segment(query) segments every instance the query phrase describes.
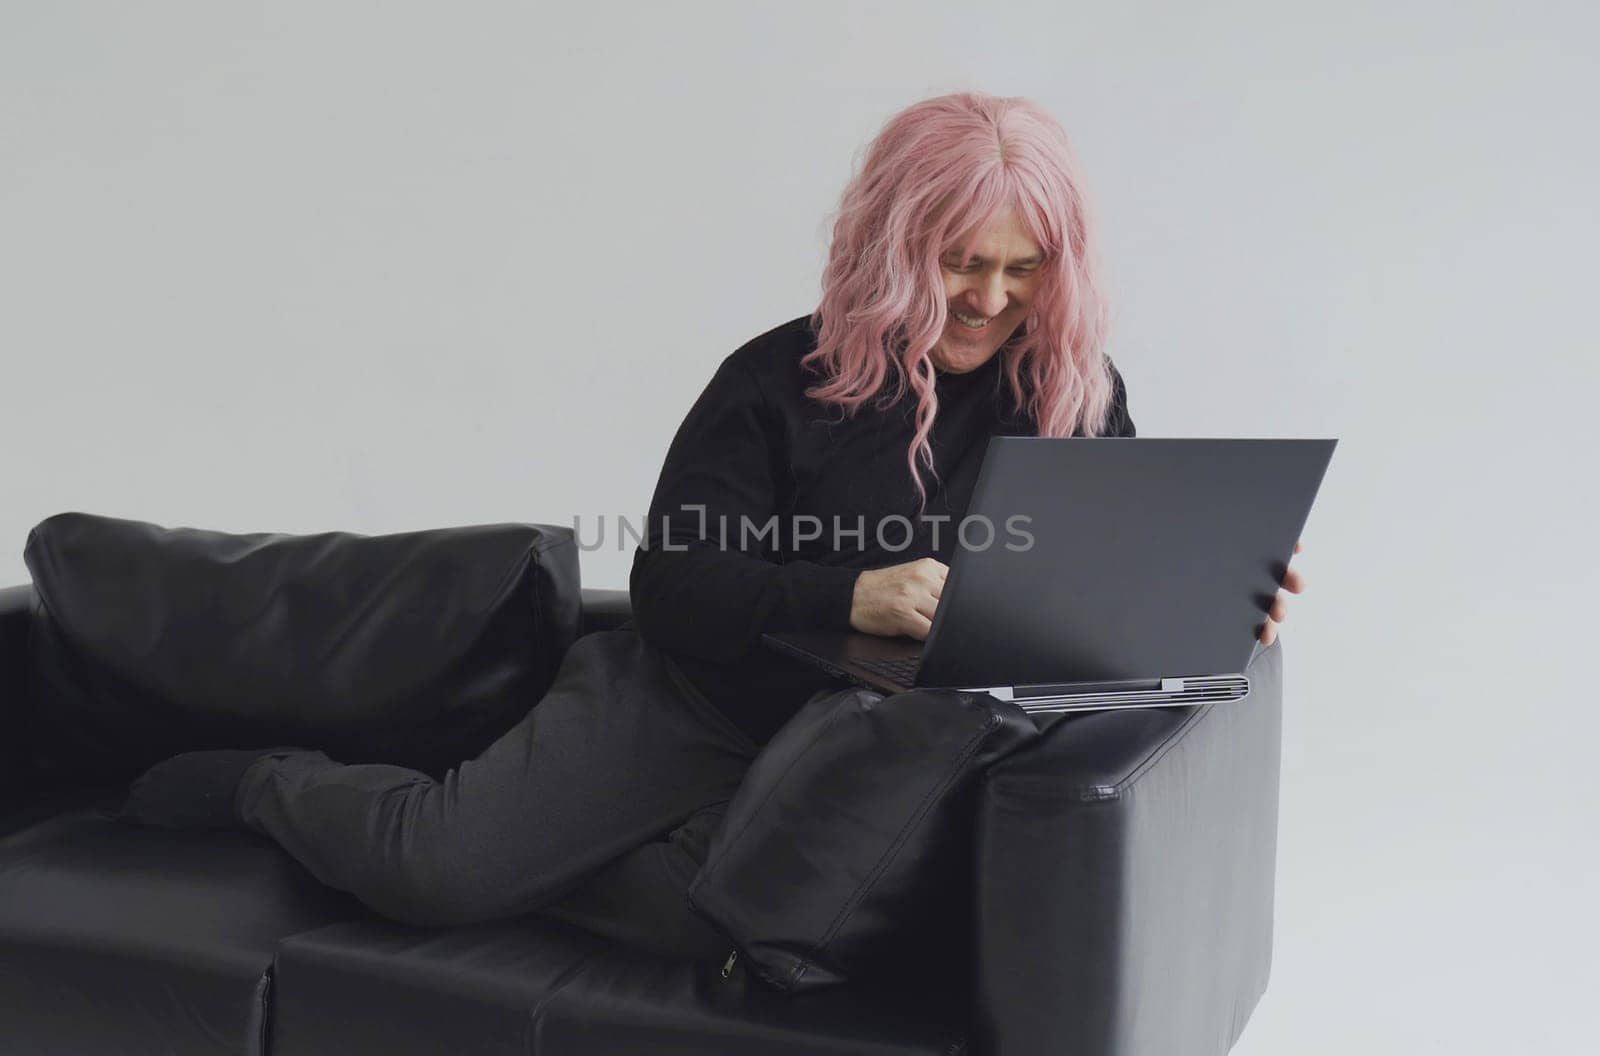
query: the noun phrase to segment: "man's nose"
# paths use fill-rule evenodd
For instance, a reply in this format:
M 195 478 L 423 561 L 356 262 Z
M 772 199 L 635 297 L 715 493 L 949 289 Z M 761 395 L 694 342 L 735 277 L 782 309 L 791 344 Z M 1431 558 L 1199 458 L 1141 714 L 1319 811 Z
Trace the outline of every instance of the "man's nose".
M 996 272 L 990 275 L 980 278 L 969 299 L 973 306 L 973 310 L 987 318 L 1000 314 L 1006 307 L 1008 300 L 1003 272 Z

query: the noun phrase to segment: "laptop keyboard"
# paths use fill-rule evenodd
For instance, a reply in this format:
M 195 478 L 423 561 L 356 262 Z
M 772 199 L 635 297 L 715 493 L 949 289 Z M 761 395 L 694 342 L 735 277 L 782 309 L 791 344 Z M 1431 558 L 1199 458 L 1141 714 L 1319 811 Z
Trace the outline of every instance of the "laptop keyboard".
M 856 660 L 857 665 L 896 684 L 909 688 L 914 685 L 914 679 L 920 663 L 920 658 L 910 658 L 906 659 Z

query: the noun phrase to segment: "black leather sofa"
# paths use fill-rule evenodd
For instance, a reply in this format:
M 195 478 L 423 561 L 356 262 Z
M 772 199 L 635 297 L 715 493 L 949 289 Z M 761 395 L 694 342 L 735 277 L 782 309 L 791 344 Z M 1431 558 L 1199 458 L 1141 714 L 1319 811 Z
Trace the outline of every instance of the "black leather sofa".
M 115 1054 L 630 1054 L 991 1054 L 995 1056 L 1197 1056 L 1228 1051 L 1266 986 L 1271 954 L 1281 715 L 1281 645 L 1258 650 L 1250 665 L 1251 693 L 1240 703 L 1082 715 L 1057 721 L 1029 746 L 988 770 L 981 789 L 971 869 L 975 903 L 956 940 L 971 945 L 970 973 L 939 988 L 874 983 L 784 997 L 735 965 L 655 957 L 541 916 L 439 930 L 401 925 L 374 916 L 348 895 L 325 888 L 267 839 L 245 832 L 180 832 L 130 827 L 105 816 L 125 788 L 40 788 L 27 771 L 31 750 L 13 720 L 26 702 L 25 657 L 32 590 L 26 586 L 0 590 L 0 1053 L 33 1056 Z M 624 591 L 583 592 L 585 630 L 617 626 L 630 614 Z

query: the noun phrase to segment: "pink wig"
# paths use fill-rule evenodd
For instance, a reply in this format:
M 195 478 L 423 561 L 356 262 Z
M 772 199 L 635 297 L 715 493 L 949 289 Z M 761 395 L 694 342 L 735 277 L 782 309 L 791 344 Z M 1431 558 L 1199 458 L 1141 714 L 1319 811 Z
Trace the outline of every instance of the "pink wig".
M 918 401 L 907 463 L 922 503 L 927 497 L 916 463 L 921 462 L 938 477 L 928 438 L 938 409 L 930 354 L 946 324 L 947 308 L 939 257 L 955 249 L 965 258 L 978 231 L 1009 206 L 1046 255 L 1040 286 L 1028 317 L 1000 352 L 1016 406 L 1026 411 L 1042 436 L 1097 435 L 1112 401 L 1112 376 L 1103 350 L 1109 310 L 1096 265 L 1093 230 L 1076 161 L 1062 126 L 1028 100 L 964 92 L 922 101 L 893 116 L 868 149 L 865 163 L 844 191 L 822 280 L 822 300 L 811 318 L 819 344 L 802 362 L 825 379 L 806 393 L 849 414 L 881 392 L 880 409 L 898 403 L 909 386 Z

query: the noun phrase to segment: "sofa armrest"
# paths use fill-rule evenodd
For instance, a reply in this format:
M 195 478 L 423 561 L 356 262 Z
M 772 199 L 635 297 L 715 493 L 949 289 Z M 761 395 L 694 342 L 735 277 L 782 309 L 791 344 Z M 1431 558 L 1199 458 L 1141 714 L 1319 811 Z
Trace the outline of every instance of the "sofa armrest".
M 627 590 L 597 589 L 584 588 L 581 592 L 582 616 L 580 635 L 618 628 L 632 619 L 631 599 Z
M 977 819 L 975 1052 L 984 1056 L 1029 1056 L 1049 1052 L 1118 1056 L 1153 1053 L 1222 1054 L 1235 1042 L 1266 985 L 1271 956 L 1281 733 L 1281 644 L 1257 651 L 1247 670 L 1251 689 L 1243 700 L 1184 708 L 1098 712 L 1057 721 L 1027 748 L 999 762 L 985 775 Z
M 29 612 L 33 597 L 32 585 L 0 588 L 0 809 L 12 804 L 27 781 L 27 753 L 24 727 L 26 700 L 26 667 Z

